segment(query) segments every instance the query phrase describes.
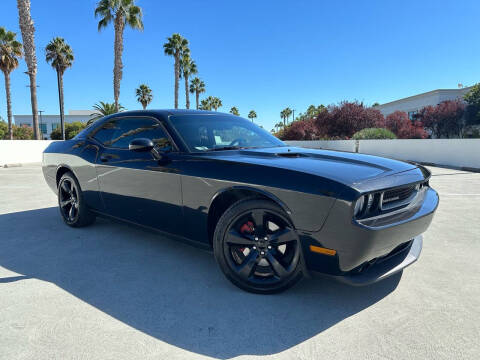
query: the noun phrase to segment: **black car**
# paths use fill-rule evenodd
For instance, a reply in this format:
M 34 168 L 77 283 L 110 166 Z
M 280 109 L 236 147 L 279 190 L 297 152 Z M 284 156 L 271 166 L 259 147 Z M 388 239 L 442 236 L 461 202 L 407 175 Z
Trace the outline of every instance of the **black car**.
M 43 157 L 43 170 L 46 181 L 57 194 L 60 212 L 66 224 L 73 227 L 89 226 L 98 215 L 111 217 L 159 231 L 179 239 L 213 249 L 214 256 L 227 278 L 242 289 L 260 293 L 271 293 L 287 289 L 302 278 L 316 272 L 332 275 L 346 282 L 359 285 L 375 282 L 400 271 L 418 258 L 422 247 L 422 233 L 427 230 L 439 201 L 438 195 L 429 185 L 430 172 L 422 166 L 379 157 L 352 153 L 290 147 L 251 122 L 237 116 L 215 112 L 180 110 L 125 111 L 105 117 L 84 130 L 71 140 L 52 143 L 45 151 Z

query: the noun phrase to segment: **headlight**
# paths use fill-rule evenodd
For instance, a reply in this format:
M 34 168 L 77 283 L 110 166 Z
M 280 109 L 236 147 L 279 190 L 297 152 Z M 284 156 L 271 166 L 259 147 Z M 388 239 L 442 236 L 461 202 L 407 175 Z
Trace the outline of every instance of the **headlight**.
M 365 201 L 365 196 L 361 196 L 356 202 L 354 210 L 354 216 L 356 216 L 363 210 Z

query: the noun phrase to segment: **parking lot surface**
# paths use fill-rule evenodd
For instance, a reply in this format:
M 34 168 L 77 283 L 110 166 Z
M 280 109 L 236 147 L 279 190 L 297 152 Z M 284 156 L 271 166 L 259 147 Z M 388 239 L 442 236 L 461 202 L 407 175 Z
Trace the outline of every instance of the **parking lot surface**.
M 480 173 L 434 168 L 431 184 L 440 194 L 440 205 L 430 228 L 424 236 L 424 247 L 420 259 L 400 275 L 367 287 L 350 287 L 326 278 L 305 280 L 285 293 L 268 297 L 246 293 L 228 283 L 217 267 L 212 254 L 137 228 L 101 219 L 89 228 L 71 229 L 63 224 L 56 206 L 56 197 L 46 185 L 38 164 L 0 170 L 0 359 L 184 359 L 210 358 L 333 359 L 479 359 L 480 352 Z

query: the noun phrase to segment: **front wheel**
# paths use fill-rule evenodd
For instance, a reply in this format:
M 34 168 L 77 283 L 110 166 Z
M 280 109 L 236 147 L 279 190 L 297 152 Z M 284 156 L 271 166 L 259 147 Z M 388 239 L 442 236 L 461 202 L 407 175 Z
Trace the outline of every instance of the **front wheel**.
M 284 211 L 277 205 L 271 201 L 255 199 L 246 199 L 233 204 L 221 217 L 216 227 L 213 241 L 215 257 L 226 277 L 237 286 L 247 291 L 265 294 L 281 292 L 292 286 L 302 278 L 301 263 L 301 250 L 300 241 L 293 225 Z
M 60 212 L 65 223 L 70 226 L 75 227 L 81 227 L 89 225 L 95 221 L 95 215 L 89 210 L 84 202 L 83 195 L 78 182 L 72 172 L 66 172 L 61 178 L 58 185 L 58 200 Z

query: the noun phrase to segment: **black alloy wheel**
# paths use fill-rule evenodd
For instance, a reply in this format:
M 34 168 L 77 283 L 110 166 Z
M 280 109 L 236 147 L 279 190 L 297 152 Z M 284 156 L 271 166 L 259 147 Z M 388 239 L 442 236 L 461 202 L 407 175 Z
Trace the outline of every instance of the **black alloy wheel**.
M 78 191 L 71 179 L 66 178 L 60 183 L 59 190 L 59 203 L 62 214 L 66 221 L 71 223 L 75 222 L 75 221 L 78 216 L 78 206 L 79 208 L 78 199 Z
M 227 210 L 220 219 L 214 235 L 214 245 L 215 255 L 224 273 L 234 284 L 247 291 L 259 293 L 274 293 L 282 291 L 294 285 L 302 276 L 300 263 L 301 259 L 301 248 L 298 236 L 291 222 L 283 210 L 274 203 L 266 200 L 251 199 L 240 201 Z
M 61 215 L 66 224 L 73 227 L 80 227 L 89 225 L 95 221 L 95 215 L 84 205 L 83 195 L 77 180 L 71 172 L 66 172 L 61 178 L 58 185 L 58 202 Z

